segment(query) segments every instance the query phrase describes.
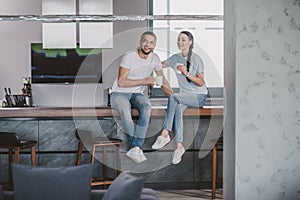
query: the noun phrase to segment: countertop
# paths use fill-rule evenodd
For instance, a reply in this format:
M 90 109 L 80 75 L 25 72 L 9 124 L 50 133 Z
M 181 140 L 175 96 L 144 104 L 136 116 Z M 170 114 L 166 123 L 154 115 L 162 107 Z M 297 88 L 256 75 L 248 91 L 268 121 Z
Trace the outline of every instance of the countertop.
M 118 116 L 117 112 L 110 107 L 95 107 L 97 108 L 91 107 L 22 107 L 18 108 L 12 107 L 14 108 L 0 108 L 0 118 L 44 118 L 67 117 L 107 117 Z M 223 116 L 223 108 L 218 106 L 219 107 L 215 107 L 211 107 L 199 108 L 189 108 L 184 112 L 184 116 L 192 116 L 190 117 L 199 116 Z M 160 117 L 165 116 L 166 106 L 153 106 L 151 113 L 151 117 Z M 136 109 L 132 109 L 132 116 L 138 116 L 138 112 Z

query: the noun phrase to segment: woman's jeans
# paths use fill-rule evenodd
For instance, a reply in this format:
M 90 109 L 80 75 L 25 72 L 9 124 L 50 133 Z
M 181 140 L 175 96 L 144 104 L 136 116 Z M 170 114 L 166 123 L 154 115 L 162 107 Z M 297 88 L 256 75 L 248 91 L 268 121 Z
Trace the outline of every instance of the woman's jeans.
M 199 107 L 197 108 L 203 107 L 206 101 L 206 96 L 208 96 L 204 94 L 184 93 L 174 93 L 169 96 L 167 110 L 164 123 L 164 129 L 169 130 L 167 131 L 172 131 L 173 125 L 174 122 L 174 130 L 176 142 L 183 142 L 183 113 L 186 109 L 188 107 Z
M 125 133 L 128 137 L 129 142 L 130 142 L 132 147 L 138 147 L 142 148 L 148 128 L 150 119 L 151 111 L 151 103 L 147 97 L 140 93 L 127 93 L 113 92 L 111 95 L 111 106 L 118 111 L 121 119 L 121 125 Z M 139 116 L 136 128 L 131 115 L 131 108 L 135 108 L 139 111 Z

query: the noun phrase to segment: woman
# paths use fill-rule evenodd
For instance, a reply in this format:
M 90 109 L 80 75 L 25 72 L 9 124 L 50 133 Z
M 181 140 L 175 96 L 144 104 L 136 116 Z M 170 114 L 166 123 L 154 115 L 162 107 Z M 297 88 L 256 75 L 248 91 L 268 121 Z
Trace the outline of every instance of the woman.
M 206 103 L 207 89 L 206 84 L 204 78 L 204 68 L 202 59 L 198 55 L 192 51 L 194 45 L 194 41 L 193 36 L 190 32 L 186 31 L 179 32 L 177 43 L 178 48 L 181 52 L 172 56 L 165 61 L 162 61 L 163 67 L 170 67 L 176 70 L 177 77 L 179 85 L 180 91 L 179 93 L 174 93 L 169 96 L 167 110 L 164 123 L 164 126 L 160 136 L 159 135 L 155 142 L 152 146 L 153 149 L 159 149 L 163 147 L 170 142 L 170 138 L 169 133 L 174 127 L 175 139 L 177 144 L 172 156 L 172 163 L 176 164 L 180 163 L 182 155 L 184 154 L 185 150 L 183 146 L 183 113 L 187 107 L 201 107 Z

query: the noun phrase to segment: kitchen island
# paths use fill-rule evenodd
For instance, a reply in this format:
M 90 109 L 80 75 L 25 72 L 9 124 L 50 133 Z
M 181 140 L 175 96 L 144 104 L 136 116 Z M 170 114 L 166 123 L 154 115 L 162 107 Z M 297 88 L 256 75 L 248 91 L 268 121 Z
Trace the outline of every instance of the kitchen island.
M 160 188 L 209 188 L 211 180 L 211 148 L 218 138 L 222 129 L 223 123 L 223 108 L 218 107 L 206 108 L 188 108 L 184 114 L 184 144 L 187 150 L 181 163 L 177 165 L 171 165 L 171 155 L 175 147 L 175 142 L 172 140 L 168 146 L 159 151 L 152 150 L 151 146 L 161 131 L 165 114 L 165 106 L 156 106 L 152 108 L 150 125 L 143 148 L 145 154 L 148 159 L 146 162 L 138 165 L 127 158 L 125 154 L 128 149 L 128 144 L 122 130 L 119 125 L 119 117 L 117 113 L 109 107 L 99 107 L 95 108 L 79 107 L 35 107 L 13 108 L 0 108 L 0 131 L 9 131 L 18 133 L 21 138 L 38 141 L 37 155 L 37 159 L 38 166 L 66 166 L 75 165 L 78 141 L 75 136 L 75 129 L 78 128 L 92 131 L 95 137 L 99 136 L 116 137 L 122 139 L 121 160 L 121 167 L 122 171 L 128 170 L 137 173 L 142 173 L 146 174 L 145 183 Z M 7 168 L 7 152 L 0 150 L 0 169 Z M 30 164 L 30 154 L 26 150 L 21 154 L 21 163 Z M 0 182 L 7 181 L 7 170 L 0 170 Z M 90 153 L 86 150 L 81 163 L 88 163 L 90 158 Z M 222 154 L 219 154 L 218 166 L 222 166 Z M 97 167 L 99 172 L 95 171 L 95 177 L 101 170 L 101 160 Z M 138 111 L 133 109 L 132 114 L 135 119 L 138 115 Z M 109 167 L 114 168 L 114 159 L 109 160 L 110 162 Z M 221 174 L 223 168 L 219 167 L 218 174 Z M 160 161 L 153 166 L 154 161 Z M 173 138 L 174 134 L 169 134 Z M 114 170 L 111 171 L 113 177 Z

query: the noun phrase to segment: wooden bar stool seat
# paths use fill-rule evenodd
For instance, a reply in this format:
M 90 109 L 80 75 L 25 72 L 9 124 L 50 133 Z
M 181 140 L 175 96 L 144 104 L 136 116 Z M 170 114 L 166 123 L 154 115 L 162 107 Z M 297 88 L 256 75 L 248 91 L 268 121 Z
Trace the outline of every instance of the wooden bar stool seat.
M 0 132 L 0 148 L 4 148 L 8 149 L 8 153 L 9 175 L 8 187 L 11 188 L 12 186 L 12 168 L 13 156 L 14 158 L 14 163 L 19 163 L 20 151 L 21 149 L 30 148 L 31 150 L 31 162 L 32 166 L 36 166 L 36 146 L 37 142 L 32 140 L 24 140 L 20 139 L 17 133 L 11 132 Z
M 115 151 L 116 165 L 116 171 L 117 177 L 120 173 L 121 168 L 120 151 L 121 141 L 122 140 L 118 139 L 103 137 L 92 137 L 92 133 L 90 131 L 86 130 L 76 129 L 75 134 L 77 139 L 79 140 L 77 152 L 77 156 L 76 165 L 80 165 L 81 163 L 81 159 L 83 148 L 90 149 L 91 156 L 89 161 L 93 164 L 95 161 L 95 155 L 96 153 L 98 148 L 102 148 L 103 152 L 103 157 L 102 162 L 103 166 L 102 177 L 94 178 L 91 181 L 91 186 L 102 185 L 106 188 L 106 186 L 112 183 L 113 179 L 107 177 L 107 148 L 110 147 L 114 147 Z

